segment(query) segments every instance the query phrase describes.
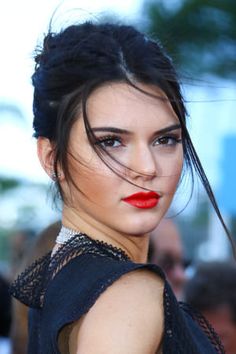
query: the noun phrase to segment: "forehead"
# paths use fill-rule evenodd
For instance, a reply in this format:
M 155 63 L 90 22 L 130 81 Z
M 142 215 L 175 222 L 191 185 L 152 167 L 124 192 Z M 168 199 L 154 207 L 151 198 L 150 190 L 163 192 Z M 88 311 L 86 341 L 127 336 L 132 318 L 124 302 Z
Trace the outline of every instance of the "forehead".
M 108 125 L 118 125 L 118 127 L 121 123 L 123 128 L 132 126 L 137 127 L 137 126 L 150 125 L 159 123 L 160 126 L 172 124 L 178 122 L 178 118 L 174 112 L 168 100 L 162 91 L 156 87 L 138 84 L 136 88 L 124 83 L 111 83 L 98 88 L 92 93 L 87 102 L 87 110 L 91 127 L 99 126 L 104 123 Z M 138 88 L 146 92 L 144 93 L 137 89 Z

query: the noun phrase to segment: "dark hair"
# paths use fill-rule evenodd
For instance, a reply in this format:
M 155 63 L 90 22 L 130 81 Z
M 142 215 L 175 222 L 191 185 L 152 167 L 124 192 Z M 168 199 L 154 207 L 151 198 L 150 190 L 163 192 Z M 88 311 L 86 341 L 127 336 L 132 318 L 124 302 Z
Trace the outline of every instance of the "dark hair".
M 223 305 L 227 305 L 229 307 L 230 313 L 235 324 L 236 324 L 236 268 L 235 264 L 224 262 L 210 262 L 202 264 L 198 267 L 194 276 L 187 283 L 185 289 L 185 301 L 188 303 L 200 312 L 211 310 L 213 311 Z
M 171 60 L 158 42 L 151 39 L 130 26 L 111 24 L 95 24 L 87 22 L 82 24 L 72 25 L 58 33 L 54 33 L 50 30 L 45 37 L 42 49 L 38 50 L 35 57 L 36 65 L 35 72 L 32 77 L 34 89 L 34 101 L 33 105 L 35 137 L 43 136 L 54 142 L 55 150 L 54 170 L 57 176 L 57 166 L 61 166 L 68 180 L 72 180 L 68 169 L 67 148 L 70 130 L 78 115 L 78 110 L 82 111 L 85 125 L 89 141 L 100 157 L 114 172 L 125 178 L 105 161 L 102 147 L 92 145 L 94 139 L 86 112 L 86 103 L 87 99 L 94 89 L 108 82 L 125 82 L 141 91 L 135 84 L 135 82 L 152 85 L 160 88 L 166 95 L 181 123 L 185 166 L 183 170 L 189 169 L 193 180 L 193 167 L 198 174 L 225 230 L 232 243 L 231 238 L 222 218 L 208 181 L 192 143 L 186 127 L 186 110 L 180 88 L 179 81 Z M 58 181 L 57 186 L 62 199 L 63 194 Z

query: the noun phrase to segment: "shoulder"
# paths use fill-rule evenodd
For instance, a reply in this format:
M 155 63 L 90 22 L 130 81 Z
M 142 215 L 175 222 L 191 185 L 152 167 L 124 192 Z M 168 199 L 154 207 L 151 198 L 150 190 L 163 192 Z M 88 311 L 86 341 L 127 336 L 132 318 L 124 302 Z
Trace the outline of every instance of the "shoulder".
M 100 353 L 109 352 L 116 353 L 127 352 L 137 354 L 155 352 L 161 341 L 163 330 L 163 293 L 164 283 L 162 279 L 152 272 L 146 269 L 139 269 L 125 274 L 124 274 L 104 291 L 81 321 L 77 322 L 74 326 L 70 336 L 70 345 L 73 349 L 72 353 L 81 352 L 92 353 Z

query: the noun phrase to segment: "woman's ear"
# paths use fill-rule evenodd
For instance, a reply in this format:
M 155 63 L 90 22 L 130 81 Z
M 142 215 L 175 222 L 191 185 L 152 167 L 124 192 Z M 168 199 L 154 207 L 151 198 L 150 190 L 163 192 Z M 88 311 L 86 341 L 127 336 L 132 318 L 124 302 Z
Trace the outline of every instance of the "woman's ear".
M 43 168 L 48 175 L 49 177 L 53 179 L 54 173 L 54 150 L 53 145 L 50 141 L 50 140 L 44 137 L 39 137 L 37 140 L 37 151 L 40 162 Z

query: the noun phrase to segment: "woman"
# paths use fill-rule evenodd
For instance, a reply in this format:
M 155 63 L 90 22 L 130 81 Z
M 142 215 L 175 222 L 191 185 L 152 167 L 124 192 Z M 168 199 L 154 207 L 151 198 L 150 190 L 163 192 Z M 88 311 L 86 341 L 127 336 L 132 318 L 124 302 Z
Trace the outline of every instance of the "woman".
M 31 307 L 30 316 L 28 353 L 52 353 L 89 354 L 112 353 L 143 354 L 162 353 L 166 354 L 217 353 L 223 352 L 217 337 L 202 319 L 178 304 L 160 268 L 146 263 L 150 232 L 155 228 L 167 211 L 185 168 L 195 166 L 205 184 L 208 193 L 214 202 L 210 188 L 190 140 L 185 123 L 185 109 L 175 71 L 169 58 L 158 44 L 129 26 L 86 23 L 69 27 L 56 34 L 49 32 L 45 38 L 43 48 L 36 56 L 36 69 L 33 75 L 34 95 L 34 127 L 40 161 L 47 174 L 53 179 L 63 203 L 62 216 L 62 228 L 57 238 L 53 252 L 37 262 L 21 275 L 12 287 L 13 295 Z M 202 324 L 207 335 L 203 334 L 198 323 Z

